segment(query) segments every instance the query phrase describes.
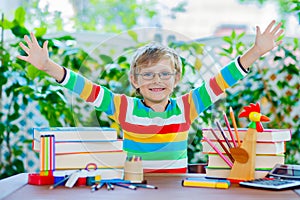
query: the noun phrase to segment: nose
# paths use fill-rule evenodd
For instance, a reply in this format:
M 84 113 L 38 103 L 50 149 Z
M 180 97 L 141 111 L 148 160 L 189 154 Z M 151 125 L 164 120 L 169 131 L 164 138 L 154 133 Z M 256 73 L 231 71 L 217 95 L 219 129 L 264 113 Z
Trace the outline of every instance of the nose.
M 154 82 L 160 82 L 161 79 L 159 73 L 154 73 L 154 76 L 152 80 Z

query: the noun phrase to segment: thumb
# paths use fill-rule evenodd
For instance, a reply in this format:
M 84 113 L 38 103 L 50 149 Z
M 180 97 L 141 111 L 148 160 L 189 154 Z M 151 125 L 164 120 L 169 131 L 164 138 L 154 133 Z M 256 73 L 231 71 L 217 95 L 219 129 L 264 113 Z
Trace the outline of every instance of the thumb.
M 46 40 L 43 44 L 43 49 L 48 51 L 48 40 Z
M 261 35 L 260 27 L 258 26 L 256 26 L 256 35 Z

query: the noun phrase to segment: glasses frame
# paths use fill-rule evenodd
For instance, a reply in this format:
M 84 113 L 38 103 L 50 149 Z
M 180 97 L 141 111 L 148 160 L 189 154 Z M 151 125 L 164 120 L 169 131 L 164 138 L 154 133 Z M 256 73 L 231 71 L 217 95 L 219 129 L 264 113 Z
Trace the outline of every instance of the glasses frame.
M 161 72 L 150 72 L 138 73 L 134 74 L 137 76 L 141 76 L 143 80 L 148 80 L 146 81 L 153 80 L 157 74 L 161 80 L 168 80 L 173 76 L 177 74 L 177 72 L 172 72 L 174 73 L 163 71 Z M 167 78 L 161 78 L 164 77 L 164 73 L 168 73 Z M 151 77 L 147 78 L 144 78 L 148 76 L 144 76 L 147 74 L 151 74 Z

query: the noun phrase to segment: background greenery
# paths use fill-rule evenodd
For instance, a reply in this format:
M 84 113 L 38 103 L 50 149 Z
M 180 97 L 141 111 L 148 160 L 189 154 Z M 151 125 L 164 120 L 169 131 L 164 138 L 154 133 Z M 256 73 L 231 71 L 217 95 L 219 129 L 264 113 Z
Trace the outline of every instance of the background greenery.
M 63 26 L 59 13 L 52 14 L 36 9 L 30 9 L 33 4 L 39 1 L 32 1 L 17 9 L 13 20 L 9 20 L 2 16 L 1 26 L 2 36 L 0 51 L 1 60 L 0 75 L 0 97 L 9 101 L 9 108 L 4 109 L 1 100 L 0 105 L 0 142 L 1 146 L 0 153 L 0 178 L 2 178 L 25 171 L 23 159 L 24 144 L 29 144 L 32 138 L 24 138 L 19 136 L 20 131 L 24 131 L 17 122 L 20 117 L 20 105 L 27 105 L 34 101 L 38 103 L 41 115 L 48 121 L 50 126 L 76 126 L 74 115 L 87 126 L 91 125 L 112 126 L 118 128 L 113 122 L 102 116 L 101 112 L 96 111 L 97 125 L 94 119 L 90 118 L 85 119 L 79 109 L 69 107 L 64 91 L 49 77 L 32 66 L 15 58 L 16 54 L 25 52 L 16 52 L 18 44 L 29 31 L 25 24 L 26 20 L 32 21 L 33 13 L 40 12 L 41 17 L 34 31 L 41 45 L 47 39 L 49 43 L 49 50 L 51 58 L 60 64 L 76 71 L 80 70 L 81 74 L 91 74 L 92 67 L 103 72 L 98 82 L 116 92 L 120 88 L 127 88 L 126 95 L 133 95 L 129 82 L 123 81 L 116 87 L 110 83 L 117 82 L 122 77 L 126 77 L 129 67 L 129 58 L 121 56 L 114 60 L 110 55 L 100 55 L 95 59 L 82 49 L 76 47 L 76 41 L 72 36 L 54 37 L 49 38 L 45 36 L 49 28 L 61 30 Z M 222 105 L 209 109 L 201 115 L 198 121 L 192 125 L 188 152 L 189 162 L 205 162 L 205 158 L 194 156 L 201 151 L 201 127 L 211 124 L 213 109 L 220 109 L 216 113 L 220 113 L 225 107 L 232 106 L 237 115 L 243 105 L 255 102 L 261 102 L 270 106 L 270 112 L 265 114 L 272 117 L 272 122 L 266 126 L 270 128 L 291 128 L 293 132 L 293 140 L 287 144 L 287 163 L 299 163 L 294 154 L 299 153 L 300 139 L 299 114 L 289 123 L 285 121 L 285 117 L 289 117 L 292 109 L 299 104 L 299 82 L 289 82 L 289 80 L 299 80 L 299 62 L 294 54 L 295 50 L 299 48 L 299 41 L 295 38 L 292 42 L 280 47 L 281 54 L 274 57 L 274 63 L 289 57 L 292 61 L 280 67 L 271 74 L 268 68 L 254 67 L 243 86 L 244 90 L 233 90 L 227 91 L 226 99 Z M 134 1 L 126 1 L 125 6 L 119 7 L 112 1 L 103 1 L 108 7 L 97 8 L 89 13 L 83 9 L 78 11 L 80 17 L 74 20 L 78 30 L 98 27 L 93 20 L 89 21 L 84 17 L 95 16 L 95 20 L 105 20 L 100 29 L 109 32 L 118 32 L 132 28 L 137 24 L 136 17 L 142 13 L 150 20 L 158 15 L 153 6 L 156 2 L 149 0 L 149 5 L 141 7 Z M 220 54 L 231 59 L 245 50 L 250 45 L 243 42 L 244 34 L 237 35 L 234 31 L 231 35 L 223 38 L 227 45 Z M 195 42 L 179 42 L 173 41 L 168 45 L 187 55 L 199 55 L 203 53 L 203 45 Z M 197 73 L 201 67 L 201 61 L 196 60 L 192 64 L 182 58 L 184 68 L 183 75 L 186 71 Z M 108 9 L 117 7 L 117 14 L 106 16 L 98 13 L 99 9 Z M 12 43 L 6 44 L 3 35 L 3 30 L 10 30 L 13 35 Z M 174 17 L 178 11 L 183 13 L 185 4 L 183 3 L 169 11 L 170 17 Z M 129 34 L 135 42 L 135 46 L 128 46 L 125 50 L 142 45 L 134 32 L 130 31 Z M 126 17 L 126 21 L 122 21 L 125 17 L 118 17 L 135 7 L 137 11 Z M 45 17 L 52 17 L 52 26 L 46 23 Z M 279 93 L 274 88 L 274 83 L 285 93 Z M 193 82 L 185 81 L 188 88 L 193 88 Z M 185 92 L 177 88 L 174 95 L 178 95 Z M 278 74 L 285 77 L 285 80 L 279 79 Z M 238 121 L 239 125 L 243 126 L 242 121 Z M 80 2 L 73 0 L 75 5 Z M 107 65 L 113 66 L 107 70 Z M 90 5 L 97 6 L 90 1 Z

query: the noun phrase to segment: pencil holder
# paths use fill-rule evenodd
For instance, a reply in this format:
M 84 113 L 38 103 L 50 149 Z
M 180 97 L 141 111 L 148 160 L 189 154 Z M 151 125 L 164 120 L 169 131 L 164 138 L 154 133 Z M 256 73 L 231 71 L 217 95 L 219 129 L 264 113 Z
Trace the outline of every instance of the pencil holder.
M 140 158 L 136 159 L 134 158 L 128 159 L 130 160 L 125 161 L 124 170 L 124 178 L 125 180 L 134 181 L 143 181 L 144 177 L 143 176 L 143 167 L 142 162 Z

